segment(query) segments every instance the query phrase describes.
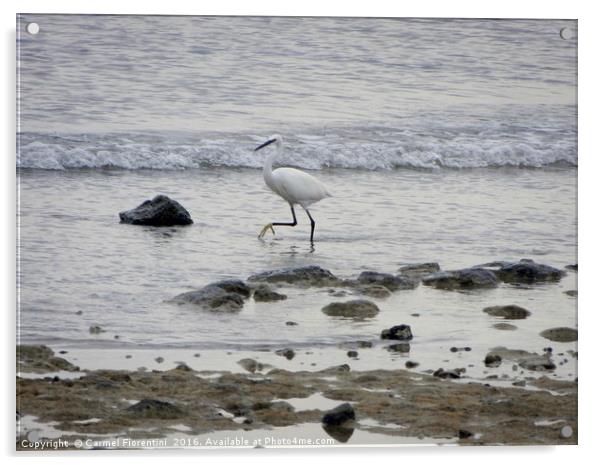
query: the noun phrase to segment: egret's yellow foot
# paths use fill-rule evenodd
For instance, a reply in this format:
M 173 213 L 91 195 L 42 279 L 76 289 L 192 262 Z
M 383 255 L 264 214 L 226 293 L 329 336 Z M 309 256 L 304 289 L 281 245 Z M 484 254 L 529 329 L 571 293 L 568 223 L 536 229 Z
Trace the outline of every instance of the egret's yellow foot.
M 258 238 L 263 238 L 263 237 L 267 232 L 269 229 L 275 236 L 275 232 L 273 228 L 273 224 L 271 223 L 267 224 L 266 224 L 261 231 L 258 236 Z

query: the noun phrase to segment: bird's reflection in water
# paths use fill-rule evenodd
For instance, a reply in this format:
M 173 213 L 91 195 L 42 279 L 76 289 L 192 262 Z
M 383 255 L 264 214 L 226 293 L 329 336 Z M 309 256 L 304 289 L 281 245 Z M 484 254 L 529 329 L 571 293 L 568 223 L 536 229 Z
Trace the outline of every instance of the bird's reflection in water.
M 322 425 L 325 432 L 334 439 L 342 443 L 346 443 L 350 439 L 354 432 L 354 428 L 349 426 L 342 426 Z

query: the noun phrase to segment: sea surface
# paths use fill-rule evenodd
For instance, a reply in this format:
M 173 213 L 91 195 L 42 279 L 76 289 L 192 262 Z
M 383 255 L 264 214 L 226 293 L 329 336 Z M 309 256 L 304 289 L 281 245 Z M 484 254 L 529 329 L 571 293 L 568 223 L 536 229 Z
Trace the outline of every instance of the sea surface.
M 114 365 L 114 351 L 200 351 L 217 355 L 193 360 L 199 368 L 231 367 L 223 360 L 229 352 L 264 354 L 273 363 L 288 363 L 272 351 L 291 346 L 301 354 L 289 364 L 298 368 L 320 367 L 346 362 L 357 368 L 400 367 L 408 356 L 429 368 L 475 365 L 470 376 L 483 376 L 482 361 L 489 348 L 500 346 L 537 351 L 549 346 L 562 353 L 577 344 L 553 343 L 539 336 L 539 331 L 556 326 L 576 327 L 576 299 L 563 293 L 577 288 L 574 271 L 557 284 L 521 287 L 503 285 L 494 290 L 469 293 L 449 292 L 422 287 L 377 302 L 382 312 L 372 320 L 360 322 L 333 319 L 320 312 L 323 305 L 338 299 L 326 291 L 285 289 L 288 299 L 279 304 L 247 302 L 239 315 L 210 313 L 168 303 L 173 296 L 224 278 L 246 278 L 253 273 L 283 267 L 317 264 L 350 279 L 366 269 L 393 273 L 403 264 L 436 260 L 446 270 L 492 261 L 528 258 L 562 268 L 577 261 L 577 191 L 576 22 L 567 20 L 501 20 L 23 15 L 18 18 L 18 144 L 16 158 L 19 187 L 19 340 L 78 352 L 89 364 Z M 297 228 L 281 228 L 261 242 L 256 236 L 266 222 L 289 220 L 289 207 L 266 188 L 260 171 L 268 151 L 253 152 L 253 148 L 275 132 L 283 135 L 286 148 L 276 164 L 303 168 L 324 182 L 334 195 L 310 209 L 317 222 L 315 246 L 309 244 L 309 223 L 301 210 Z M 185 205 L 196 223 L 189 227 L 160 229 L 119 224 L 118 214 L 161 192 Z M 410 324 L 415 335 L 410 355 L 390 354 L 379 346 L 380 330 L 398 323 Z M 481 311 L 485 306 L 512 303 L 529 308 L 533 316 L 516 322 L 516 331 L 499 331 L 491 326 L 498 321 Z M 350 361 L 339 344 L 360 339 L 373 341 L 377 347 Z M 558 366 L 557 376 L 570 379 L 576 375 L 575 359 Z M 35 20 L 41 27 L 37 36 L 26 34 L 24 25 Z M 575 38 L 563 40 L 558 31 L 570 28 Z M 89 334 L 91 325 L 100 325 L 106 333 Z M 471 352 L 450 352 L 450 347 L 471 347 Z

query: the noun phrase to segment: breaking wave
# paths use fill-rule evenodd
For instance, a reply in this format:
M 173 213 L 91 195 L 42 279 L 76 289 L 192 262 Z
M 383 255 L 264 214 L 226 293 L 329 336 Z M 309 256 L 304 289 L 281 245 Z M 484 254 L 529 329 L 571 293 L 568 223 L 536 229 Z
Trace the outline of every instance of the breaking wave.
M 410 131 L 384 134 L 374 131 L 367 131 L 363 135 L 349 129 L 346 134 L 300 135 L 285 137 L 285 151 L 276 164 L 312 170 L 332 168 L 363 169 L 367 170 L 420 169 L 502 167 L 517 167 L 538 168 L 553 165 L 577 166 L 577 151 L 574 139 L 570 134 L 564 136 L 556 134 L 530 134 L 526 137 L 490 135 L 479 132 L 454 135 L 445 134 L 424 136 Z M 228 135 L 193 137 L 189 136 L 121 135 L 110 134 L 66 135 L 46 135 L 34 133 L 19 134 L 19 149 L 17 155 L 17 167 L 52 170 L 115 168 L 131 170 L 143 169 L 174 170 L 220 167 L 260 168 L 266 156 L 265 152 L 253 152 L 253 148 L 264 140 L 264 136 Z

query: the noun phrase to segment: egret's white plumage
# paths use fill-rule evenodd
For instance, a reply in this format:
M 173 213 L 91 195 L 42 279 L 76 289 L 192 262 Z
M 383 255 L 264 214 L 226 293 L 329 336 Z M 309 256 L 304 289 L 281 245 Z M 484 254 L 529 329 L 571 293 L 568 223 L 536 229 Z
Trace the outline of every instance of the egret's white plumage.
M 315 222 L 308 210 L 309 205 L 331 196 L 324 184 L 314 177 L 298 169 L 286 167 L 273 170 L 272 167 L 275 158 L 282 153 L 283 141 L 281 135 L 275 135 L 254 150 L 256 151 L 271 144 L 275 146 L 276 150 L 269 155 L 264 164 L 263 171 L 264 180 L 267 186 L 275 193 L 284 199 L 290 205 L 293 216 L 293 223 L 270 223 L 264 227 L 259 236 L 262 237 L 269 228 L 273 232 L 273 225 L 288 226 L 295 226 L 297 223 L 294 209 L 294 205 L 298 204 L 305 210 L 309 217 L 312 225 L 310 240 L 313 242 L 313 235 L 315 227 Z

